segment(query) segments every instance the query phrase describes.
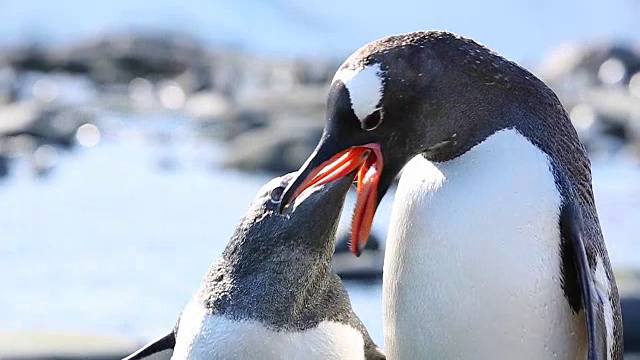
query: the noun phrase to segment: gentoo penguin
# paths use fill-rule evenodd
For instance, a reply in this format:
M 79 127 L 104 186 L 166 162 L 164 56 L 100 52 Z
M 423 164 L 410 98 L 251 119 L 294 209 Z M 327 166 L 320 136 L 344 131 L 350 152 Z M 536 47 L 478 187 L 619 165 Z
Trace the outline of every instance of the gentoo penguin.
M 397 174 L 404 168 L 394 201 L 386 248 L 383 281 L 383 308 L 386 355 L 393 359 L 622 359 L 622 329 L 618 294 L 594 203 L 589 160 L 566 113 L 554 92 L 528 71 L 467 38 L 445 32 L 427 31 L 387 37 L 367 44 L 351 55 L 335 74 L 328 96 L 326 124 L 321 141 L 282 196 L 281 210 L 310 185 L 322 184 L 358 169 L 358 198 L 352 224 L 352 251 L 357 254 L 367 240 L 375 210 Z
M 346 193 L 355 174 L 311 189 L 294 203 L 284 217 L 278 213 L 280 196 L 293 174 L 274 179 L 263 187 L 236 229 L 229 243 L 219 259 L 211 266 L 200 288 L 181 314 L 176 328 L 158 340 L 147 345 L 126 359 L 143 359 L 164 350 L 173 348 L 173 359 L 368 359 L 385 359 L 384 355 L 375 345 L 364 326 L 351 308 L 349 297 L 340 279 L 330 266 L 337 226 Z

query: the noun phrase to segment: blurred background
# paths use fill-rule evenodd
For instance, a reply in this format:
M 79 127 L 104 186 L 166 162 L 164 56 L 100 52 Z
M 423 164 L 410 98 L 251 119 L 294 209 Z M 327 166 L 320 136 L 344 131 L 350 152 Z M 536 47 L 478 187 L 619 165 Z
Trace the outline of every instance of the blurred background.
M 625 336 L 630 350 L 640 351 L 640 25 L 640 0 L 503 1 L 499 0 L 448 2 L 397 0 L 390 5 L 368 1 L 308 0 L 236 1 L 208 0 L 118 0 L 94 2 L 75 0 L 0 0 L 0 358 L 116 358 L 171 328 L 211 263 L 216 259 L 259 187 L 271 178 L 297 169 L 313 149 L 322 131 L 326 90 L 335 70 L 350 53 L 367 42 L 391 34 L 427 29 L 445 29 L 473 38 L 533 71 L 559 94 L 592 158 L 596 200 L 607 244 L 625 302 Z M 355 308 L 377 342 L 382 345 L 380 272 L 393 189 L 381 206 L 374 225 L 372 246 L 359 263 L 344 254 L 344 243 L 339 244 L 334 264 L 346 280 Z M 348 221 L 354 202 L 351 194 L 342 217 Z M 340 242 L 345 238 L 349 223 L 345 220 L 340 231 Z

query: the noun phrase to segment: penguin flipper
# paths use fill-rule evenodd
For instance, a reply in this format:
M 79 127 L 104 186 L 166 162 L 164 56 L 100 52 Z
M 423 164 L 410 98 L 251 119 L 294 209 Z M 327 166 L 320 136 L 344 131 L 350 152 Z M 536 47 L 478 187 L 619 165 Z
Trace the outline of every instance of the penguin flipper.
M 582 299 L 581 303 L 586 319 L 588 342 L 588 360 L 607 360 L 607 343 L 608 339 L 606 326 L 604 322 L 604 309 L 605 303 L 603 297 L 607 296 L 597 288 L 593 277 L 584 239 L 588 239 L 589 234 L 584 231 L 578 209 L 571 200 L 561 206 L 560 227 L 562 240 L 566 246 L 563 250 L 569 252 L 568 257 L 572 258 L 580 297 Z
M 174 348 L 176 343 L 174 330 L 173 330 L 161 337 L 143 346 L 142 348 L 122 360 L 132 360 L 143 359 L 151 356 L 160 352 Z

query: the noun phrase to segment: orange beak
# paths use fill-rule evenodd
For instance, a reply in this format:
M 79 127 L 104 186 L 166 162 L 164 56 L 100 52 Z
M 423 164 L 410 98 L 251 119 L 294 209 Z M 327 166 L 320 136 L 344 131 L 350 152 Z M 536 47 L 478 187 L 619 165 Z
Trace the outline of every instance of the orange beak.
M 352 227 L 350 249 L 355 255 L 359 256 L 367 241 L 370 233 L 376 206 L 378 186 L 383 167 L 383 160 L 379 144 L 372 143 L 364 145 L 352 147 L 337 154 L 317 167 L 311 172 L 294 192 L 291 201 L 297 197 L 305 190 L 316 185 L 321 185 L 351 174 L 356 170 L 357 200 L 352 220 Z

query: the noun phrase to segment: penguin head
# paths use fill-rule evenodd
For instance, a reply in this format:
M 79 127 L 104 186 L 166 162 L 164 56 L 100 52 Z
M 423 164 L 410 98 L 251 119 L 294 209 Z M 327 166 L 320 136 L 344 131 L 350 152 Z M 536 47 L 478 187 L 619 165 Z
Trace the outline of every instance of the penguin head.
M 335 235 L 346 194 L 353 180 L 355 173 L 324 184 L 310 187 L 293 202 L 281 216 L 279 211 L 280 203 L 285 189 L 295 177 L 295 172 L 271 180 L 260 189 L 245 215 L 242 219 L 234 234 L 232 241 L 242 242 L 244 247 L 258 251 L 269 252 L 278 249 L 297 248 L 301 246 L 308 250 L 315 250 L 322 251 L 333 247 Z
M 358 170 L 358 197 L 352 230 L 352 251 L 357 255 L 364 246 L 370 231 L 372 219 L 378 205 L 399 172 L 410 159 L 419 154 L 433 161 L 446 161 L 457 157 L 501 127 L 501 117 L 494 113 L 504 99 L 504 86 L 509 85 L 507 73 L 511 71 L 511 64 L 471 40 L 450 33 L 429 31 L 387 37 L 366 45 L 349 57 L 336 72 L 329 90 L 324 132 L 316 148 L 284 193 L 281 205 L 282 210 L 308 186 Z

